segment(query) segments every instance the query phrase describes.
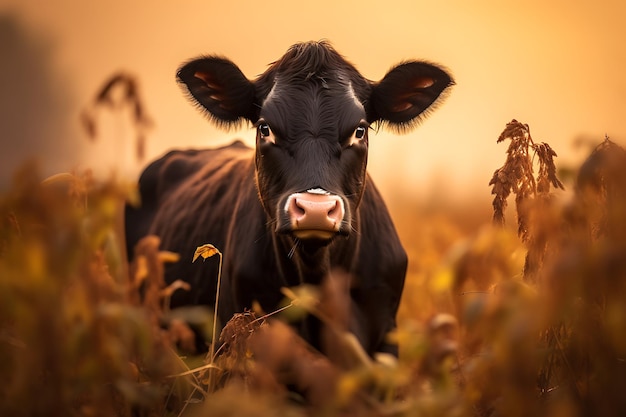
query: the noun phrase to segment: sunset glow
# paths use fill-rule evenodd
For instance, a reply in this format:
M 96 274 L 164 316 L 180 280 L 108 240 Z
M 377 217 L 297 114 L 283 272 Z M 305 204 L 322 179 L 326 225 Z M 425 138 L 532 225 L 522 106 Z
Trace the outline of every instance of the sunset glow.
M 42 127 L 17 144 L 8 133 L 1 146 L 3 177 L 7 177 L 25 157 L 38 153 L 46 170 L 52 171 L 91 166 L 107 173 L 111 166 L 132 178 L 146 161 L 136 162 L 132 131 L 118 115 L 102 115 L 106 126 L 95 143 L 88 141 L 77 119 L 106 78 L 121 70 L 138 78 L 143 99 L 155 126 L 147 135 L 146 158 L 150 159 L 173 147 L 205 147 L 226 143 L 238 136 L 250 144 L 253 138 L 250 128 L 225 133 L 213 126 L 190 104 L 173 79 L 180 63 L 204 53 L 228 56 L 252 79 L 296 41 L 328 39 L 371 80 L 379 80 L 391 65 L 406 59 L 423 59 L 445 65 L 454 74 L 457 84 L 444 104 L 417 129 L 401 137 L 382 131 L 371 137 L 370 172 L 385 189 L 394 186 L 425 198 L 424 192 L 444 185 L 462 193 L 468 187 L 485 187 L 491 174 L 503 158 L 505 147 L 494 142 L 506 123 L 514 118 L 529 124 L 536 140 L 550 142 L 559 155 L 558 162 L 580 161 L 585 153 L 572 147 L 574 139 L 587 138 L 599 143 L 606 133 L 620 144 L 626 139 L 626 127 L 623 120 L 626 103 L 626 50 L 623 46 L 626 2 L 498 2 L 344 1 L 319 1 L 307 7 L 284 1 L 246 2 L 189 1 L 183 5 L 169 2 L 127 1 L 86 2 L 62 0 L 51 2 L 5 0 L 0 9 L 5 35 L 2 48 L 6 50 L 12 64 L 2 82 L 5 90 L 3 108 L 11 109 L 17 97 L 23 108 L 20 118 L 5 110 L 3 123 L 12 132 L 31 124 Z M 43 100 L 37 82 L 44 77 L 51 85 L 45 98 L 54 109 L 28 104 Z M 18 52 L 12 46 L 18 39 L 25 49 Z M 37 135 L 52 130 L 56 133 L 44 138 Z

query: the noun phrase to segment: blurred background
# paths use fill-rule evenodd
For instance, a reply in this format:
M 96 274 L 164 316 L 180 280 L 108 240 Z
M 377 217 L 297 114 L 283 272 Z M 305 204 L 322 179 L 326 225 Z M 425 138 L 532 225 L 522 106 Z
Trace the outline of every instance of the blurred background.
M 423 59 L 442 64 L 454 74 L 457 84 L 445 103 L 416 130 L 401 136 L 382 131 L 370 138 L 370 171 L 395 211 L 401 202 L 433 207 L 447 205 L 465 211 L 465 202 L 474 198 L 481 210 L 490 211 L 489 178 L 504 161 L 507 144 L 496 144 L 497 137 L 512 118 L 529 124 L 535 141 L 546 141 L 558 152 L 557 166 L 582 161 L 590 148 L 574 143 L 599 143 L 607 133 L 616 143 L 625 144 L 626 74 L 626 3 L 620 0 L 588 1 L 507 1 L 333 0 L 306 2 L 267 0 L 259 2 L 213 0 L 176 2 L 113 0 L 78 1 L 0 0 L 0 187 L 6 187 L 15 169 L 27 159 L 37 157 L 45 176 L 60 171 L 91 168 L 104 177 L 113 171 L 133 181 L 144 164 L 171 148 L 204 147 L 225 144 L 237 137 L 252 145 L 255 133 L 248 127 L 238 131 L 223 132 L 212 126 L 188 100 L 175 81 L 175 71 L 182 62 L 202 54 L 221 54 L 233 60 L 250 79 L 258 75 L 296 41 L 327 39 L 369 79 L 380 80 L 391 66 L 405 59 Z M 154 122 L 146 137 L 144 160 L 138 161 L 135 155 L 135 136 L 128 112 L 94 112 L 101 128 L 96 141 L 89 140 L 79 121 L 81 112 L 90 106 L 103 83 L 120 70 L 136 77 L 146 112 Z

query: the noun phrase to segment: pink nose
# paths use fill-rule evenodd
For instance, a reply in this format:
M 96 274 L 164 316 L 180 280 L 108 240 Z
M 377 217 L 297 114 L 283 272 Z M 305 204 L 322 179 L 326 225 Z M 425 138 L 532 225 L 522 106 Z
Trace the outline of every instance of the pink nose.
M 289 216 L 293 233 L 297 237 L 303 239 L 315 238 L 322 239 L 329 239 L 340 230 L 342 220 L 345 212 L 343 202 L 340 197 L 333 195 L 322 190 L 315 189 L 304 193 L 296 193 L 289 196 L 286 204 L 285 209 Z

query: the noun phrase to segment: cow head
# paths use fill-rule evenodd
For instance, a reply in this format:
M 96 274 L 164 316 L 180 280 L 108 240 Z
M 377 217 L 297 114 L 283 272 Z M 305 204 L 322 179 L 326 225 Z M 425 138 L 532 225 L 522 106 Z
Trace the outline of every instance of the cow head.
M 190 61 L 179 70 L 178 79 L 185 85 L 193 99 L 206 110 L 210 118 L 219 125 L 232 126 L 249 120 L 256 128 L 256 175 L 260 199 L 277 232 L 289 234 L 309 244 L 325 244 L 338 234 L 348 235 L 351 231 L 354 214 L 364 190 L 370 126 L 385 124 L 402 131 L 415 126 L 428 109 L 434 105 L 453 81 L 443 69 L 429 63 L 414 61 L 405 62 L 392 68 L 379 83 L 367 80 L 326 42 L 309 42 L 295 45 L 279 60 L 270 65 L 268 69 L 254 81 L 248 80 L 236 65 L 222 57 L 207 57 Z

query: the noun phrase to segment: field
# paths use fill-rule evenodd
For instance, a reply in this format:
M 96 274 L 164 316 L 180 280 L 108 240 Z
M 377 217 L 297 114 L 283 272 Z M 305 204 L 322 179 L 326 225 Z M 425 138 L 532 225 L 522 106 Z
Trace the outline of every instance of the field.
M 409 206 L 395 218 L 411 261 L 399 317 L 399 330 L 390 336 L 400 343 L 400 358 L 379 357 L 374 360 L 364 355 L 344 328 L 346 302 L 334 288 L 345 276 L 333 274 L 321 289 L 301 288 L 286 289 L 286 307 L 280 312 L 247 311 L 227 324 L 219 337 L 222 345 L 213 356 L 183 354 L 194 344 L 188 321 L 213 335 L 212 310 L 169 311 L 167 300 L 172 291 L 185 291 L 184 283 L 163 284 L 163 263 L 190 260 L 192 255 L 160 252 L 157 237 L 147 238 L 137 250 L 137 260 L 128 266 L 120 232 L 123 201 L 137 202 L 134 187 L 114 181 L 96 182 L 88 172 L 66 173 L 43 179 L 33 164 L 16 173 L 12 188 L 0 198 L 0 416 L 182 416 L 279 415 L 440 416 L 597 416 L 626 414 L 626 223 L 626 152 L 605 137 L 563 186 L 553 151 L 548 144 L 533 141 L 528 126 L 512 120 L 497 140 L 509 147 L 501 167 L 496 167 L 492 181 L 493 211 L 488 213 L 446 210 L 426 212 Z M 302 314 L 315 314 L 325 323 L 332 354 L 326 357 L 310 349 L 283 321 Z M 217 258 L 237 256 L 206 245 L 197 257 Z

